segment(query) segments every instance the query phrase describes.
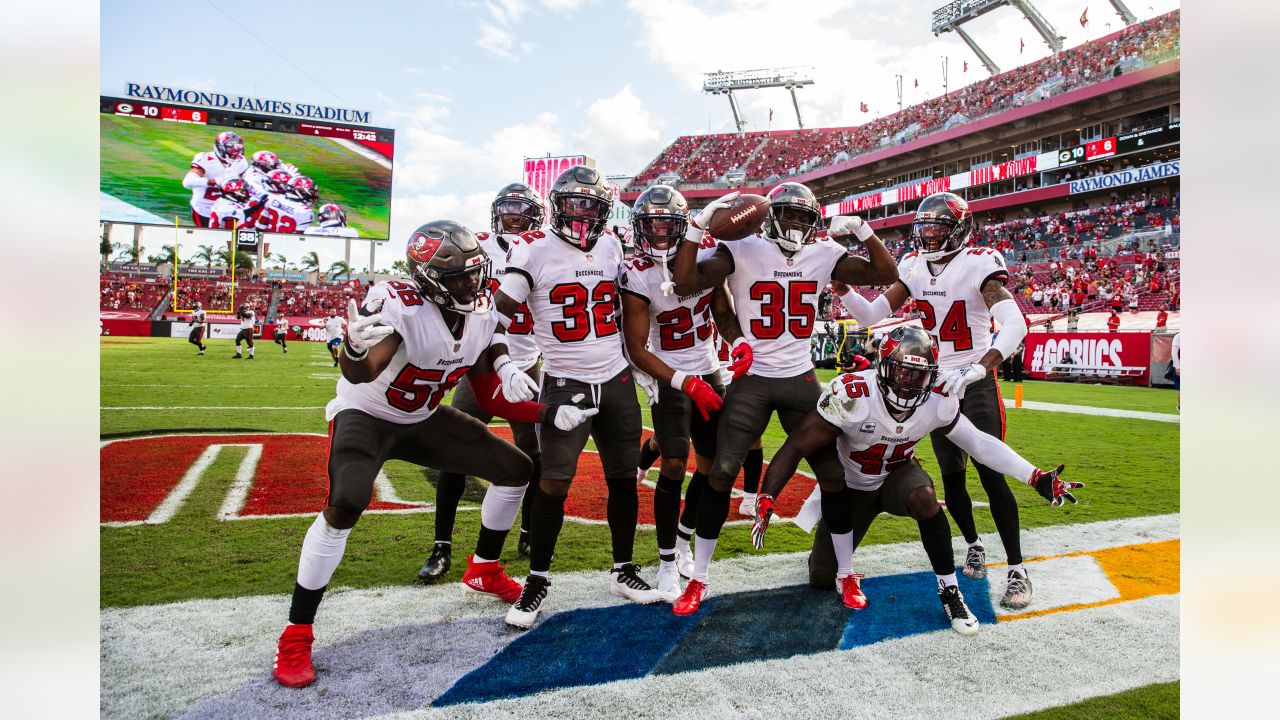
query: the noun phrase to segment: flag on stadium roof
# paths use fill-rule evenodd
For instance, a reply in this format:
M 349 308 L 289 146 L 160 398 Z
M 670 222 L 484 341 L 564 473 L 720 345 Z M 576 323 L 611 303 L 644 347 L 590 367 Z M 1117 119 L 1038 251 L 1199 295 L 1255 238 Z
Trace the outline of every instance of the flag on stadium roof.
M 1088 11 L 1087 5 L 1080 17 L 1079 21 L 1082 27 L 1083 28 L 1087 27 L 1088 21 L 1087 15 Z

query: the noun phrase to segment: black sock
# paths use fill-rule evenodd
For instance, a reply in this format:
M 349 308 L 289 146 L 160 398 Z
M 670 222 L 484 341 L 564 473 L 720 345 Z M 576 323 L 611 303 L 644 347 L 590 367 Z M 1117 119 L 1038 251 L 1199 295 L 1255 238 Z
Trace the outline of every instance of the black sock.
M 709 483 L 704 488 L 698 503 L 696 530 L 697 535 L 705 539 L 717 539 L 728 516 L 730 501 L 730 493 L 726 491 L 719 491 Z
M 675 547 L 678 519 L 680 512 L 680 481 L 661 475 L 658 480 L 654 495 L 653 504 L 657 542 L 659 549 L 671 549 Z
M 532 515 L 532 509 L 541 473 L 540 454 L 533 454 L 531 458 L 533 465 L 530 481 L 522 501 L 520 528 L 521 536 L 525 535 L 529 532 Z
M 1020 564 L 1023 559 L 1020 546 L 1019 513 L 1016 501 L 1005 477 L 1000 472 L 978 465 L 979 476 L 990 503 L 990 510 L 1006 553 L 1007 562 L 1012 565 Z
M 835 535 L 841 535 L 852 531 L 854 523 L 854 515 L 851 493 L 843 485 L 837 492 L 822 490 L 820 495 L 822 515 L 831 533 Z
M 747 452 L 743 463 L 744 487 L 744 492 L 752 494 L 758 493 L 761 479 L 763 462 L 763 450 L 760 448 L 753 448 Z
M 707 476 L 695 470 L 686 488 L 684 503 L 679 522 L 683 527 L 695 528 L 697 520 L 697 509 L 700 497 L 707 483 Z M 678 534 L 685 540 L 689 541 L 690 537 L 677 529 Z
M 457 508 L 466 486 L 466 479 L 464 475 L 448 472 L 440 472 L 438 475 L 435 514 L 435 541 L 440 542 L 451 541 L 456 518 Z
M 607 518 L 611 536 L 613 559 L 614 563 L 625 563 L 633 561 L 634 539 L 637 525 L 638 505 L 638 493 L 634 476 L 621 478 L 605 478 L 608 487 Z
M 638 467 L 640 469 L 648 470 L 661 455 L 660 450 L 656 449 L 656 444 L 651 442 L 652 436 L 641 443 L 640 453 Z
M 486 560 L 496 560 L 500 558 L 503 546 L 510 530 L 496 530 L 488 528 L 482 524 L 476 548 L 475 555 Z
M 924 520 L 917 520 L 922 543 L 929 558 L 934 572 L 939 575 L 947 575 L 955 572 L 956 566 L 952 549 L 950 525 L 947 520 L 946 514 L 939 509 L 932 517 Z
M 948 512 L 955 521 L 966 542 L 973 543 L 979 540 L 973 515 L 972 504 L 966 485 L 966 475 L 962 473 L 956 477 L 943 476 L 946 508 Z
M 563 524 L 566 496 L 549 496 L 539 488 L 535 493 L 535 498 L 532 505 L 530 539 L 531 550 L 530 555 L 530 570 L 544 572 L 549 570 L 559 533 Z
M 296 624 L 313 624 L 316 612 L 328 585 L 318 589 L 312 590 L 304 588 L 295 582 L 295 588 L 293 593 L 288 622 Z

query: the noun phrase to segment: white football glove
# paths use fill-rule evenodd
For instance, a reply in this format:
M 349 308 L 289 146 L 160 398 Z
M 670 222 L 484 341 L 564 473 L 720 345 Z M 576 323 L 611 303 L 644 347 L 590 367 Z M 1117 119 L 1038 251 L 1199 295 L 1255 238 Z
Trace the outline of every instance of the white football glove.
M 582 408 L 572 405 L 561 405 L 556 409 L 553 420 L 555 427 L 562 431 L 571 431 L 599 412 L 599 408 Z
M 965 368 L 952 370 L 942 383 L 942 391 L 949 395 L 955 395 L 958 399 L 963 397 L 965 387 L 985 377 L 988 373 L 987 369 L 980 364 L 974 363 Z
M 645 394 L 648 404 L 652 406 L 658 403 L 659 386 L 654 378 L 641 370 L 632 366 L 635 382 Z
M 874 234 L 870 226 L 858 216 L 848 216 L 840 215 L 832 218 L 828 232 L 828 236 L 833 238 L 854 235 L 859 241 L 864 242 Z
M 394 328 L 379 324 L 381 304 L 377 307 L 379 311 L 367 316 L 361 314 L 357 303 L 354 299 L 350 299 L 348 305 L 348 320 L 346 338 L 346 342 L 350 349 L 356 353 L 362 355 L 370 348 L 378 343 L 394 332 Z
M 730 207 L 733 201 L 737 199 L 740 195 L 740 191 L 734 191 L 719 198 L 708 205 L 695 216 L 690 224 L 690 230 L 698 230 L 697 239 L 701 239 L 702 234 L 710 224 L 710 221 L 715 212 L 721 209 Z M 689 238 L 689 232 L 685 236 Z
M 495 362 L 494 368 L 501 381 L 500 389 L 495 390 L 494 397 L 500 392 L 510 403 L 517 403 L 531 401 L 536 396 L 539 389 L 537 383 L 524 372 L 520 370 L 514 361 L 506 355 L 502 355 Z

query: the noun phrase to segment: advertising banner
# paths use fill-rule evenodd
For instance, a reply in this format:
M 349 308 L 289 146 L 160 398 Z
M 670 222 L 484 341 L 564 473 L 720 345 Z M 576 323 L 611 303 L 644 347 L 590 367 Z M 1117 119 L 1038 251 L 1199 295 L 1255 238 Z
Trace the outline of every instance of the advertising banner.
M 1114 172 L 1070 181 L 1069 193 L 1074 194 L 1103 190 L 1125 185 L 1180 176 L 1180 160 L 1166 162 L 1154 164 L 1138 168 L 1130 168 Z
M 1100 333 L 1078 332 L 1074 333 L 1031 333 L 1026 336 L 1024 358 L 1025 373 L 1032 379 L 1041 379 L 1080 375 L 1089 378 L 1112 378 L 1147 386 L 1150 372 L 1151 346 L 1150 333 Z
M 584 155 L 532 158 L 525 158 L 523 172 L 524 182 L 538 192 L 540 196 L 545 197 L 552 184 L 561 173 L 570 168 L 579 165 L 584 165 L 595 168 L 596 164 L 594 159 Z

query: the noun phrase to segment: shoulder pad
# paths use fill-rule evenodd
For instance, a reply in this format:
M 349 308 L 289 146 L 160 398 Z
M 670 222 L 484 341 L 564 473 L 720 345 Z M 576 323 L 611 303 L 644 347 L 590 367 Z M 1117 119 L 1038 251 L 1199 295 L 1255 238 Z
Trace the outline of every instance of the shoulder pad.
M 844 378 L 858 376 L 855 374 L 837 375 L 824 389 L 817 406 L 817 410 L 822 417 L 835 426 L 844 428 L 863 421 L 870 413 L 869 397 L 851 398 L 846 390 Z

